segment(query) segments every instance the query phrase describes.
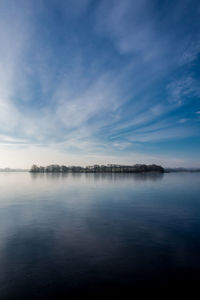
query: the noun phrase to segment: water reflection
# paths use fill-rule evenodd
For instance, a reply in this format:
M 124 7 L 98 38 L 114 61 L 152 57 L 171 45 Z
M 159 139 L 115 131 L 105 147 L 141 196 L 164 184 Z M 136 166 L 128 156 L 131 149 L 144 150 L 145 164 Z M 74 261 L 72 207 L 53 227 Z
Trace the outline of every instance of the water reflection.
M 162 179 L 164 175 L 163 173 L 154 172 L 151 172 L 147 173 L 29 173 L 33 180 L 34 179 L 48 178 L 49 179 L 60 179 L 71 178 L 78 179 L 84 176 L 87 180 L 100 181 L 104 180 L 105 181 L 119 181 L 123 180 L 144 181 L 155 181 L 162 180 Z
M 85 176 L 90 179 L 94 179 L 94 181 L 102 180 L 109 181 L 119 181 L 124 180 L 143 181 L 148 181 L 146 180 L 153 181 L 161 180 L 164 174 L 162 173 L 154 172 L 150 172 L 148 173 L 107 173 L 86 173 Z

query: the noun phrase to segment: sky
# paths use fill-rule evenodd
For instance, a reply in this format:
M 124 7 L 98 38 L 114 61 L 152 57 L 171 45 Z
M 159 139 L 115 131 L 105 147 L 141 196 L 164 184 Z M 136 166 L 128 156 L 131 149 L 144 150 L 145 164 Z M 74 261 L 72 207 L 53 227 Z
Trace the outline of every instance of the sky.
M 78 165 L 117 163 L 125 164 L 146 163 L 156 163 L 168 167 L 200 167 L 200 2 L 193 0 L 64 0 L 0 0 L 0 167 L 28 168 L 34 163 L 41 165 L 55 164 Z

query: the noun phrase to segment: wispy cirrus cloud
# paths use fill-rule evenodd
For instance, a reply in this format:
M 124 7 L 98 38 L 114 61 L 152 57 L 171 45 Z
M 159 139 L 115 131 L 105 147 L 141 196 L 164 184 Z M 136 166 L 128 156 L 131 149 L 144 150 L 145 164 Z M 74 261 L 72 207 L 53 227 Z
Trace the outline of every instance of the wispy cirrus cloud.
M 184 101 L 188 100 L 188 98 L 197 97 L 195 98 L 200 98 L 200 92 L 199 81 L 195 79 L 191 76 L 186 76 L 188 77 L 181 78 L 177 80 L 175 80 L 168 85 L 167 88 L 169 92 L 169 101 L 177 103 L 178 105 L 182 105 Z
M 21 0 L 17 3 L 2 1 L 0 6 L 0 142 L 2 147 L 6 144 L 13 144 L 19 157 L 22 145 L 26 148 L 26 161 L 30 163 L 31 159 L 27 159 L 28 153 L 42 162 L 44 155 L 38 155 L 46 150 L 53 161 L 61 161 L 65 157 L 72 157 L 76 152 L 76 157 L 93 157 L 100 160 L 107 155 L 108 160 L 125 155 L 132 159 L 131 151 L 136 153 L 135 160 L 144 154 L 149 143 L 156 143 L 155 150 L 158 155 L 166 154 L 162 141 L 178 141 L 192 137 L 199 138 L 199 129 L 196 121 L 199 113 L 199 100 L 200 96 L 199 81 L 196 71 L 200 49 L 200 44 L 196 41 L 200 34 L 198 27 L 199 22 L 198 18 L 199 4 L 194 0 L 192 8 L 188 1 L 171 1 L 157 5 L 156 2 L 127 0 L 121 1 L 116 0 L 95 2 L 91 0 L 58 2 L 51 0 L 48 5 L 40 1 L 35 7 L 32 1 Z M 1 164 L 9 164 L 10 155 L 6 162 L 2 158 Z M 140 156 L 138 152 L 138 143 L 145 146 L 140 146 Z M 33 149 L 39 153 L 33 156 Z M 177 143 L 177 151 L 181 151 Z

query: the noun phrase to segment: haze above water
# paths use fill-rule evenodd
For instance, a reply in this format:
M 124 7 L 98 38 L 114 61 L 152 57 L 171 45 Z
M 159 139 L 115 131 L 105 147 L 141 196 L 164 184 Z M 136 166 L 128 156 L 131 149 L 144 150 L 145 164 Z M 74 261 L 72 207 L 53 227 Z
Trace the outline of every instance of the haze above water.
M 82 298 L 86 294 L 94 298 L 109 299 L 113 296 L 123 294 L 128 291 L 134 294 L 137 289 L 157 289 L 161 287 L 170 288 L 198 284 L 200 277 L 200 173 L 142 174 L 42 174 L 17 173 L 0 173 L 0 299 L 62 299 Z

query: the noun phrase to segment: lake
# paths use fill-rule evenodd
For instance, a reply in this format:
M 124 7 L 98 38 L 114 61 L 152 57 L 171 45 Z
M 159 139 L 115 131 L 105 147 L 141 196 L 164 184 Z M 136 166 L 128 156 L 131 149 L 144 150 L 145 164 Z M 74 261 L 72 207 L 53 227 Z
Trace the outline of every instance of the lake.
M 153 292 L 158 290 L 169 291 L 175 288 L 177 292 L 187 286 L 192 289 L 196 288 L 200 280 L 200 173 L 139 174 L 33 174 L 25 173 L 0 173 L 0 300 L 14 299 L 83 299 L 83 295 L 94 299 L 115 299 L 117 295 L 126 300 L 126 293 L 131 293 L 130 300 L 136 292 L 149 291 Z

